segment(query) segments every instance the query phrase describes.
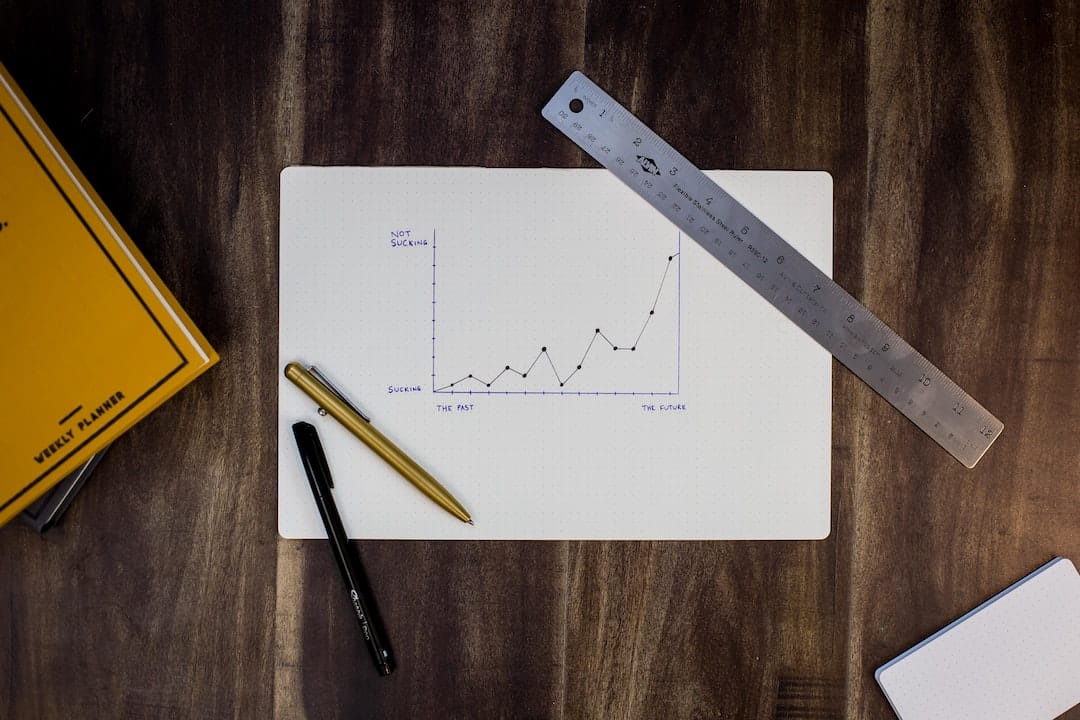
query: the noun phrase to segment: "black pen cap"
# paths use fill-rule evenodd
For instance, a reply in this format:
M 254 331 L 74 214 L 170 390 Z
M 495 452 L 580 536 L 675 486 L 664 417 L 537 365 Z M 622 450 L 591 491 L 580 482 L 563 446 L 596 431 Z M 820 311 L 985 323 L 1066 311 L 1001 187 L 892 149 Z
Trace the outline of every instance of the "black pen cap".
M 325 454 L 316 429 L 313 425 L 307 422 L 301 421 L 292 425 L 293 431 L 304 467 L 313 491 L 320 497 L 325 496 L 334 485 Z

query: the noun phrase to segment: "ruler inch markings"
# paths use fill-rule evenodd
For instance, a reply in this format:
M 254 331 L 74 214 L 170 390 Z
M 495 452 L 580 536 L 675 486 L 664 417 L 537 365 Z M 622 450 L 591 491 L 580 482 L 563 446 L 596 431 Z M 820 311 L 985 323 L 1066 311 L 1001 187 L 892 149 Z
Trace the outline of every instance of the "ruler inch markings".
M 653 206 L 830 353 L 965 466 L 972 469 L 1003 430 L 1003 424 L 892 329 L 691 162 L 580 72 L 574 72 L 543 108 L 543 117 Z

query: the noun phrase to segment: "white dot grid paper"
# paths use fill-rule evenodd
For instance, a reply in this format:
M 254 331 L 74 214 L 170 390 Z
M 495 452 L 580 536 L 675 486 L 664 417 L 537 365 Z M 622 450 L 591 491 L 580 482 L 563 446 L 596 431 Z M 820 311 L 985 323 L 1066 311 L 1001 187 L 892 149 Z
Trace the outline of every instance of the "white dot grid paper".
M 1080 576 L 1070 560 L 1057 558 L 879 669 L 875 675 L 897 715 L 903 720 L 1052 720 L 1080 702 Z
M 358 538 L 493 539 L 802 539 L 827 537 L 830 517 L 831 356 L 606 170 L 547 169 L 292 167 L 281 174 L 279 374 L 290 360 L 316 365 L 372 418 L 373 424 L 435 476 L 474 515 L 475 527 L 462 523 L 427 499 L 331 418 L 317 416 L 314 404 L 281 374 L 279 378 L 279 532 L 286 538 L 325 538 L 293 441 L 291 423 L 306 419 L 318 427 L 335 480 L 335 495 L 347 532 Z M 832 261 L 832 180 L 825 172 L 707 172 L 829 275 Z

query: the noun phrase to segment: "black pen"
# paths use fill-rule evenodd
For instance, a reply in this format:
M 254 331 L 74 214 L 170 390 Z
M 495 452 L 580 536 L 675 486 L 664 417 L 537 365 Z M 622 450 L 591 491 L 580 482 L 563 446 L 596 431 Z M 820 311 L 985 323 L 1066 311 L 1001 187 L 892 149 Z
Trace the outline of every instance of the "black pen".
M 376 667 L 381 675 L 389 675 L 393 669 L 393 661 L 385 635 L 381 628 L 375 613 L 375 607 L 365 574 L 357 556 L 350 551 L 349 542 L 331 493 L 333 483 L 325 455 L 315 427 L 308 422 L 297 422 L 292 426 L 302 462 L 317 506 L 321 516 L 352 605 Z

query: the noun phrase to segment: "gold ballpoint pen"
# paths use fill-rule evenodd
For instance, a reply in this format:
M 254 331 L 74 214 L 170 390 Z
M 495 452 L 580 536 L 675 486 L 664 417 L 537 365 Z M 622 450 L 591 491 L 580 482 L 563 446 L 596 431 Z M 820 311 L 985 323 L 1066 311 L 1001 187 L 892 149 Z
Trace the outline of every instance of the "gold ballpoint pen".
M 285 376 L 311 398 L 330 415 L 421 491 L 440 506 L 464 522 L 473 524 L 470 513 L 437 480 L 374 427 L 367 418 L 354 407 L 327 381 L 296 362 L 290 362 L 285 369 Z

